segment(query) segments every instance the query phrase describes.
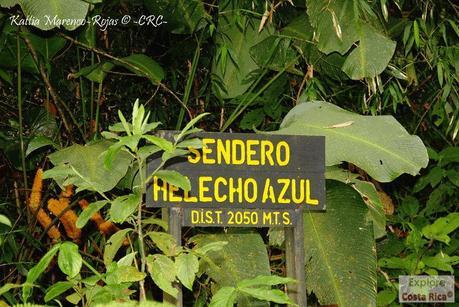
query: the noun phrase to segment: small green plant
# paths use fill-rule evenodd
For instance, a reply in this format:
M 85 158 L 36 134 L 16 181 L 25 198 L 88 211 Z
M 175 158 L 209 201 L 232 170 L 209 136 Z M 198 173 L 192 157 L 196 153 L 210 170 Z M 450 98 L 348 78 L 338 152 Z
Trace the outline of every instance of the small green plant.
M 208 251 L 220 249 L 227 242 L 219 242 L 202 248 L 190 249 L 179 246 L 174 237 L 163 231 L 151 230 L 151 226 L 155 225 L 167 230 L 167 222 L 152 216 L 145 218 L 142 209 L 146 185 L 155 176 L 186 191 L 190 189 L 190 180 L 178 172 L 161 169 L 169 159 L 187 155 L 189 147 L 200 148 L 201 144 L 200 139 L 188 137 L 201 130 L 192 126 L 207 114 L 200 115 L 190 121 L 183 130 L 177 133 L 172 141 L 150 134 L 158 128 L 159 122 L 148 123 L 150 113 L 145 114 L 145 108 L 136 101 L 133 108 L 131 122 L 127 121 L 121 111 L 118 112 L 120 122 L 115 124 L 101 135 L 108 140 L 95 142 L 86 146 L 74 145 L 49 155 L 55 167 L 44 173 L 44 178 L 53 178 L 60 186 L 75 185 L 77 193 L 86 190 L 98 193 L 100 199 L 91 203 L 80 215 L 76 223 L 77 227 L 83 229 L 94 213 L 109 205 L 108 212 L 111 222 L 131 224 L 132 227 L 121 229 L 110 237 L 104 250 L 103 261 L 106 269 L 105 273 L 100 273 L 83 259 L 76 244 L 69 242 L 58 243 L 49 250 L 36 266 L 30 270 L 23 291 L 22 300 L 27 303 L 33 290 L 29 285 L 33 284 L 48 266 L 53 257 L 59 252 L 58 261 L 60 270 L 66 275 L 68 280 L 56 283 L 46 290 L 45 303 L 56 298 L 68 290 L 73 288 L 74 292 L 66 297 L 69 303 L 87 305 L 119 299 L 128 299 L 133 291 L 128 289 L 135 283 L 139 283 L 139 296 L 141 301 L 146 300 L 145 279 L 148 273 L 160 289 L 174 297 L 179 293 L 174 286 L 178 281 L 191 290 L 195 278 L 199 268 L 199 260 Z M 133 176 L 133 183 L 126 186 L 130 193 L 112 198 L 109 193 L 128 172 Z M 155 153 L 162 153 L 160 165 L 150 174 L 146 175 L 146 163 L 148 158 Z M 129 252 L 118 261 L 113 261 L 125 241 L 129 240 Z M 146 240 L 163 253 L 147 255 Z M 83 263 L 94 275 L 83 278 L 80 273 Z M 81 155 L 85 155 L 85 161 L 81 160 Z M 135 235 L 132 240 L 130 233 Z
M 271 289 L 271 286 L 280 285 L 296 281 L 292 279 L 275 276 L 259 276 L 252 279 L 246 279 L 239 281 L 235 287 L 222 287 L 212 298 L 209 307 L 232 306 L 236 303 L 239 296 L 243 295 L 280 304 L 288 304 L 292 306 L 296 306 L 284 292 L 278 289 Z

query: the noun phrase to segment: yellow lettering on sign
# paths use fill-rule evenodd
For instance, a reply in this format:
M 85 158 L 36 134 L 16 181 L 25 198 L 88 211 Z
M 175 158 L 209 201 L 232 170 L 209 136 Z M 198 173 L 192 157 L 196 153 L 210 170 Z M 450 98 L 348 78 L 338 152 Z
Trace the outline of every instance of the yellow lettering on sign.
M 304 179 L 299 180 L 299 184 L 297 184 L 297 180 L 293 179 L 291 184 L 292 198 L 293 202 L 296 204 L 300 204 L 304 202 L 305 198 L 305 190 L 303 189 L 304 185 Z M 298 197 L 297 191 L 298 189 L 299 195 Z
M 194 148 L 190 147 L 188 148 L 191 154 L 189 155 L 188 156 L 188 162 L 195 164 L 199 162 L 201 157 L 201 152 Z
M 287 204 L 291 202 L 291 200 L 289 199 L 285 199 L 284 197 L 290 185 L 290 179 L 281 178 L 277 180 L 278 183 L 283 185 L 283 186 L 279 194 L 278 201 L 279 203 L 283 204 Z
M 283 220 L 283 224 L 286 225 L 290 225 L 291 223 L 290 216 L 289 212 L 283 212 L 282 216 Z
M 230 140 L 225 140 L 225 145 L 221 139 L 217 139 L 217 164 L 222 164 L 223 159 L 226 165 L 227 164 L 231 164 L 231 151 Z
M 285 166 L 289 164 L 291 152 L 289 144 L 285 141 L 280 141 L 276 144 L 269 140 L 262 140 L 250 139 L 246 140 L 236 139 L 228 139 L 226 140 L 210 138 L 202 138 L 203 147 L 200 151 L 194 148 L 189 148 L 190 154 L 188 157 L 188 161 L 193 164 L 200 163 L 212 165 L 212 164 L 241 165 L 246 164 L 252 166 L 262 165 L 279 166 Z
M 227 185 L 227 180 L 223 177 L 218 177 L 215 179 L 214 186 L 214 197 L 217 202 L 225 202 L 227 198 L 227 195 L 225 194 L 221 195 L 220 192 L 220 185 L 228 186 Z
M 207 138 L 203 138 L 202 141 L 203 145 L 202 152 L 202 160 L 204 164 L 215 164 L 215 159 L 209 157 L 209 156 L 212 152 L 212 149 L 208 146 L 207 145 L 216 143 L 215 142 L 215 139 Z
M 235 198 L 235 194 L 237 194 L 238 202 L 242 202 L 243 197 L 242 188 L 242 178 L 237 178 L 237 182 L 235 186 L 234 178 L 229 178 L 229 189 L 228 193 L 229 197 L 229 202 L 232 203 L 233 203 Z
M 263 214 L 263 223 L 266 224 L 272 224 L 272 215 L 270 211 L 268 212 L 264 211 Z
M 164 181 L 162 181 L 162 185 L 160 187 L 159 184 L 159 179 L 155 176 L 154 175 L 153 182 L 153 200 L 156 201 L 160 200 L 160 199 L 159 196 L 160 192 L 162 192 L 163 196 L 163 197 L 161 200 L 166 201 L 167 201 L 168 197 L 167 189 L 167 183 Z
M 316 199 L 311 199 L 311 195 L 310 180 L 308 179 L 306 180 L 305 180 L 306 198 L 306 203 L 310 205 L 318 205 L 319 203 L 320 202 Z
M 189 191 L 185 191 L 184 194 L 184 198 L 183 198 L 185 202 L 187 202 L 196 203 L 197 201 L 197 197 L 195 196 L 190 196 L 190 192 Z
M 258 153 L 251 147 L 259 144 L 259 140 L 248 140 L 246 141 L 247 147 L 247 152 L 246 150 L 247 155 L 246 159 L 247 163 L 247 165 L 258 165 L 261 163 L 255 158 L 254 160 L 254 156 Z
M 196 224 L 199 223 L 199 211 L 197 210 L 191 210 L 191 220 L 192 224 Z
M 271 183 L 270 178 L 267 178 L 265 182 L 265 184 L 262 197 L 262 203 L 266 203 L 266 202 L 268 198 L 270 199 L 272 203 L 276 203 L 276 197 L 275 199 L 274 189 L 271 185 Z
M 274 146 L 272 142 L 268 140 L 262 140 L 261 143 L 261 162 L 260 160 L 261 165 L 265 165 L 267 163 L 272 166 L 275 164 L 272 155 L 274 151 Z
M 205 186 L 204 184 L 207 182 L 212 181 L 212 177 L 208 176 L 201 176 L 203 177 L 199 177 L 198 183 L 199 182 L 198 186 L 199 194 L 199 201 L 202 202 L 211 202 L 212 200 L 212 198 L 208 196 L 204 195 L 206 194 L 204 193 L 209 191 L 209 187 Z
M 290 148 L 287 142 L 283 141 L 281 141 L 277 144 L 276 151 L 276 159 L 280 167 L 281 166 L 287 166 L 290 160 Z M 281 153 L 283 150 L 283 158 L 281 154 Z
M 258 189 L 256 180 L 252 178 L 248 178 L 244 183 L 244 197 L 245 201 L 249 203 L 253 203 L 256 201 L 258 194 Z M 251 190 L 252 195 L 249 195 L 249 189 Z M 250 188 L 249 188 L 249 184 L 252 187 Z
M 244 163 L 245 161 L 245 145 L 244 141 L 238 139 L 234 139 L 233 141 L 232 139 L 232 146 L 231 155 L 232 159 L 231 163 L 234 165 L 240 165 Z
M 222 211 L 220 210 L 216 210 L 215 212 L 216 216 L 217 224 L 221 224 L 222 223 L 221 218 Z
M 175 192 L 178 192 L 179 190 L 179 188 L 173 185 L 169 184 L 169 201 L 174 202 L 178 202 L 182 201 L 182 197 L 175 195 L 174 191 Z
M 207 212 L 206 210 L 205 217 L 205 223 L 211 224 L 212 222 L 213 224 L 213 212 L 209 210 Z

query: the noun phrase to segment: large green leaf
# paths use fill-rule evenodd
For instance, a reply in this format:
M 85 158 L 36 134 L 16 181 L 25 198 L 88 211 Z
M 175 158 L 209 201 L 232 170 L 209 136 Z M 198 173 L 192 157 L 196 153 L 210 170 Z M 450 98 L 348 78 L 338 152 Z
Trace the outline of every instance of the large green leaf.
M 423 235 L 427 238 L 433 240 L 437 240 L 449 244 L 451 239 L 448 234 L 456 230 L 459 226 L 459 212 L 454 212 L 449 214 L 445 217 L 438 218 L 435 222 L 430 225 L 424 226 L 422 230 Z
M 152 278 L 156 285 L 165 292 L 169 294 L 174 297 L 176 297 L 179 291 L 172 285 L 176 280 L 176 267 L 174 262 L 168 257 L 159 253 L 154 255 L 149 255 L 147 258 L 147 266 Z
M 44 178 L 52 178 L 56 180 L 61 184 L 74 184 L 81 190 L 87 189 L 102 192 L 108 191 L 114 188 L 118 182 L 126 173 L 132 159 L 132 156 L 122 150 L 114 159 L 113 165 L 111 169 L 104 168 L 104 153 L 112 143 L 108 141 L 103 141 L 84 146 L 76 144 L 49 155 L 49 159 L 56 167 L 45 172 Z
M 395 43 L 383 34 L 373 12 L 366 2 L 359 0 L 333 0 L 329 1 L 315 0 L 307 0 L 307 11 L 311 23 L 316 31 L 314 37 L 317 41 L 319 50 L 327 54 L 334 52 L 338 52 L 343 55 L 349 51 L 356 43 L 359 46 L 351 52 L 342 68 L 351 79 L 361 79 L 365 77 L 374 77 L 382 72 L 387 66 L 395 50 Z
M 348 78 L 341 69 L 345 60 L 345 57 L 336 52 L 327 55 L 319 50 L 317 46 L 313 41 L 314 33 L 314 29 L 311 25 L 308 16 L 305 14 L 301 14 L 290 22 L 288 25 L 281 30 L 280 35 L 289 38 L 294 39 L 294 46 L 301 49 L 308 63 L 313 63 L 314 70 L 331 78 L 339 80 L 346 79 Z
M 137 74 L 144 76 L 148 78 L 155 84 L 159 84 L 164 77 L 165 73 L 161 66 L 155 61 L 151 58 L 143 54 L 133 54 L 127 57 L 121 59 L 124 61 L 130 64 L 130 65 L 125 64 L 121 62 L 114 62 L 117 64 L 123 66 L 128 69 Z
M 308 292 L 314 292 L 320 303 L 325 305 L 334 304 L 341 306 L 375 306 L 376 296 L 376 256 L 371 224 L 367 220 L 366 215 L 368 210 L 361 197 L 357 192 L 345 184 L 335 181 L 327 181 L 327 213 L 321 213 L 308 212 L 304 213 L 305 245 L 306 281 Z
M 107 72 L 109 72 L 117 65 L 122 66 L 136 74 L 150 79 L 152 83 L 159 84 L 164 77 L 165 73 L 161 66 L 153 59 L 143 54 L 133 54 L 129 56 L 121 59 L 121 61 L 106 61 L 84 67 L 79 71 L 71 76 L 76 78 L 83 76 L 92 81 L 99 83 L 103 82 L 106 76 Z
M 206 20 L 211 17 L 206 12 L 204 8 L 204 3 L 201 1 L 179 0 L 145 0 L 144 2 L 149 11 L 156 16 L 166 15 L 164 21 L 168 21 L 163 26 L 171 32 L 179 34 L 190 34 L 200 29 L 206 25 Z
M 3 7 L 9 8 L 15 6 L 15 5 L 19 4 L 19 0 L 0 0 L 0 6 Z
M 266 29 L 259 33 L 257 29 L 258 19 L 245 16 L 241 17 L 241 23 L 245 26 L 241 28 L 237 23 L 235 15 L 224 15 L 219 18 L 218 33 L 219 34 L 216 40 L 217 47 L 217 56 L 215 56 L 212 66 L 212 73 L 215 81 L 213 85 L 213 89 L 216 94 L 224 99 L 233 98 L 242 94 L 248 89 L 253 82 L 250 79 L 250 74 L 259 67 L 250 55 L 250 48 L 254 46 L 269 36 L 270 32 Z
M 112 235 L 105 246 L 104 254 L 103 258 L 104 262 L 107 267 L 113 262 L 113 259 L 117 253 L 126 238 L 126 235 L 133 229 L 128 228 L 127 229 L 123 229 L 116 232 L 116 233 Z
M 209 261 L 202 261 L 201 270 L 204 270 L 217 284 L 219 288 L 227 286 L 235 287 L 239 281 L 252 278 L 261 275 L 270 275 L 270 270 L 269 261 L 265 245 L 261 237 L 258 233 L 233 230 L 232 233 L 206 234 L 201 234 L 196 236 L 192 239 L 197 245 L 198 249 L 210 243 L 222 241 L 227 241 L 228 244 L 218 251 L 209 251 L 207 254 Z M 239 304 L 253 306 L 265 306 L 263 302 L 254 301 L 246 297 L 238 297 Z
M 68 276 L 68 277 L 73 278 L 80 272 L 82 265 L 82 258 L 79 252 L 78 245 L 72 242 L 63 242 L 59 248 L 58 265 L 62 272 Z
M 175 262 L 177 270 L 177 277 L 185 287 L 192 291 L 192 288 L 195 277 L 199 269 L 199 263 L 198 258 L 194 255 L 190 253 L 183 253 L 176 257 Z
M 130 194 L 126 195 L 120 196 L 116 198 L 111 202 L 111 206 L 109 211 L 110 213 L 110 220 L 117 223 L 122 223 L 132 214 L 133 214 L 138 206 L 141 199 L 139 194 Z
M 74 283 L 69 281 L 61 281 L 54 284 L 47 289 L 46 292 L 45 299 L 44 297 L 45 302 L 48 302 L 53 299 L 57 297 L 68 290 L 74 286 Z
M 342 69 L 351 79 L 356 80 L 362 79 L 366 77 L 374 77 L 381 73 L 387 66 L 395 51 L 396 43 L 380 33 L 370 26 L 364 25 L 359 30 L 360 38 L 358 47 L 351 52 L 348 56 L 342 67 Z
M 34 283 L 46 269 L 55 255 L 59 251 L 60 244 L 56 244 L 46 253 L 34 267 L 30 269 L 27 275 L 26 282 L 27 285 L 35 284 Z M 32 292 L 31 286 L 23 286 L 22 299 L 26 303 Z
M 89 3 L 81 0 L 20 0 L 19 3 L 25 15 L 32 20 L 38 20 L 39 22 L 33 25 L 42 30 L 50 30 L 56 27 L 60 27 L 61 23 L 64 28 L 68 30 L 74 30 L 80 26 L 84 20 L 88 11 Z
M 375 240 L 386 235 L 385 226 L 386 228 L 386 220 L 383 203 L 382 203 L 375 186 L 371 182 L 358 179 L 359 175 L 350 172 L 335 166 L 331 167 L 327 167 L 326 174 L 326 179 L 336 180 L 351 185 L 362 197 L 369 209 L 367 216 L 369 220 L 371 220 L 373 224 L 373 229 Z
M 410 135 L 392 116 L 364 116 L 347 111 L 328 102 L 315 102 L 301 103 L 290 111 L 284 119 L 279 130 L 275 134 L 300 135 L 322 135 L 326 137 L 326 166 L 336 165 L 344 161 L 352 163 L 364 170 L 375 179 L 381 182 L 389 182 L 404 173 L 416 175 L 420 169 L 427 166 L 428 162 L 427 150 L 419 137 Z
M 250 54 L 255 62 L 261 67 L 266 67 L 278 71 L 285 69 L 289 72 L 300 75 L 304 74 L 299 69 L 294 68 L 294 64 L 297 64 L 297 52 L 292 47 L 291 39 L 281 37 L 277 35 L 272 35 L 250 48 Z

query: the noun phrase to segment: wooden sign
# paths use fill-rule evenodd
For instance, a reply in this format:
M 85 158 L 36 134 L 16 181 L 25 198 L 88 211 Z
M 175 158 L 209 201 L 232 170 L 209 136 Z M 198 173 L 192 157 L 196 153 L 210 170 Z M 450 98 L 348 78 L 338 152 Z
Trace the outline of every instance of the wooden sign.
M 217 227 L 285 227 L 286 257 L 287 276 L 296 279 L 297 283 L 288 285 L 288 294 L 298 306 L 307 306 L 305 279 L 303 210 L 325 210 L 325 138 L 317 136 L 295 136 L 263 134 L 215 133 L 200 133 L 195 136 L 202 139 L 203 149 L 190 148 L 191 153 L 185 158 L 177 158 L 167 163 L 163 169 L 176 171 L 188 177 L 191 183 L 191 190 L 187 192 L 181 191 L 176 187 L 155 177 L 147 188 L 146 202 L 148 207 L 163 207 L 163 216 L 169 220 L 169 231 L 180 245 L 182 226 Z M 181 290 L 178 286 L 179 293 L 176 299 L 165 294 L 165 301 L 183 307 Z M 147 167 L 150 174 L 158 167 L 160 160 L 159 156 L 150 160 Z M 172 139 L 173 132 L 163 131 L 160 136 Z
M 175 170 L 190 178 L 192 189 L 188 192 L 183 192 L 176 187 L 155 177 L 147 190 L 147 205 L 154 207 L 179 207 L 185 209 L 184 225 L 193 226 L 290 226 L 295 225 L 295 220 L 290 211 L 296 209 L 325 210 L 325 174 L 324 137 L 315 137 L 256 134 L 222 133 L 201 133 L 196 136 L 202 139 L 203 149 L 192 149 L 189 156 L 170 162 L 164 169 Z M 160 160 L 151 160 L 147 171 L 152 172 L 157 166 Z

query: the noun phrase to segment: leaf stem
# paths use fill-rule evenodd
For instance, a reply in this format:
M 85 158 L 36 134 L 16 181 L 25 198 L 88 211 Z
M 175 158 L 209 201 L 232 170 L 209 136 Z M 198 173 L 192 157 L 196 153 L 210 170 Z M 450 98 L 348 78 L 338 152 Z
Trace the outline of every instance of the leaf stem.
M 142 214 L 143 196 L 145 192 L 145 186 L 144 181 L 145 179 L 143 165 L 143 161 L 140 156 L 136 152 L 136 158 L 139 170 L 140 180 L 140 186 L 141 194 L 138 206 L 137 222 L 137 228 L 139 244 L 139 250 L 141 263 L 140 270 L 142 273 L 145 272 L 146 264 L 146 257 L 145 253 L 144 244 L 142 224 Z M 139 280 L 140 296 L 140 301 L 146 301 L 146 296 L 144 284 L 144 280 Z
M 25 199 L 27 202 L 27 190 L 28 186 L 26 169 L 24 144 L 23 133 L 23 124 L 22 101 L 22 63 L 20 48 L 20 42 L 19 31 L 17 34 L 17 76 L 17 97 L 19 124 L 20 154 L 21 152 L 21 163 L 23 176 L 24 188 L 24 193 Z M 27 214 L 27 218 L 30 223 L 30 217 L 29 210 L 26 210 Z

